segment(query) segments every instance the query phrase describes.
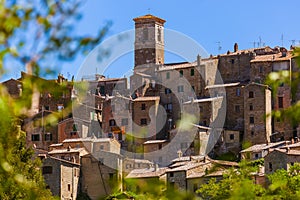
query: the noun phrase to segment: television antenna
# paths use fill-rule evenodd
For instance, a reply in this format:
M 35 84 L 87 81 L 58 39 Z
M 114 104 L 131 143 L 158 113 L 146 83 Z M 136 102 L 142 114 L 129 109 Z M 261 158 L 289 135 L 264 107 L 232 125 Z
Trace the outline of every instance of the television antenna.
M 222 49 L 221 42 L 219 41 L 217 42 L 216 42 L 218 46 L 218 54 L 220 54 L 220 52 Z

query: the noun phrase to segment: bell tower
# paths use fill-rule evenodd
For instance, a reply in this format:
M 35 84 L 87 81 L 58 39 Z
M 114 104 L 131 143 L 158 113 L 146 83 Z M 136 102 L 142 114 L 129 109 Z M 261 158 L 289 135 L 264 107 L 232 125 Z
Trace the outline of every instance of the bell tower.
M 149 64 L 164 64 L 164 26 L 165 20 L 149 14 L 144 16 L 138 17 L 133 19 L 135 22 L 135 53 L 134 67 L 142 66 Z

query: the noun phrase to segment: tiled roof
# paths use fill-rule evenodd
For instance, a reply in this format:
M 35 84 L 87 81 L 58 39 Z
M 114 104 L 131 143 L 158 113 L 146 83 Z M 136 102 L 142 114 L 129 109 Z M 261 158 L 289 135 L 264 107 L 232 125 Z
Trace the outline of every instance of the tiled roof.
M 287 61 L 291 59 L 292 57 L 292 52 L 288 51 L 286 52 L 286 56 L 282 56 L 282 53 L 281 52 L 276 54 L 261 55 L 255 56 L 255 58 L 250 61 L 251 63 L 258 62 L 272 62 L 283 61 Z
M 206 162 L 207 163 L 201 162 L 189 162 L 186 164 L 175 168 L 169 169 L 165 172 L 183 171 L 186 171 L 197 167 L 199 166 L 209 164 Z
M 152 164 L 154 163 L 150 161 L 145 159 L 137 159 L 125 158 L 126 161 L 131 161 L 137 163 Z
M 160 97 L 158 96 L 151 96 L 147 97 L 139 97 L 133 100 L 134 101 L 153 101 L 160 100 Z
M 183 104 L 198 103 L 209 102 L 213 101 L 224 98 L 221 96 L 218 97 L 212 97 L 208 98 L 196 99 L 185 102 Z
M 148 14 L 143 16 L 137 17 L 133 19 L 135 22 L 143 20 L 150 19 L 157 21 L 161 23 L 165 23 L 166 21 L 158 17 L 154 16 L 150 14 Z
M 295 150 L 287 149 L 289 150 L 285 149 L 275 149 L 275 151 L 278 151 L 284 153 L 288 155 L 300 156 L 300 150 Z
M 286 143 L 286 141 L 279 141 L 281 142 L 266 144 L 257 144 L 250 147 L 241 151 L 241 153 L 248 152 L 259 152 L 266 149 L 271 148 L 275 146 L 280 145 Z
M 159 169 L 151 168 L 146 168 L 144 169 L 135 169 L 130 172 L 126 177 L 127 178 L 142 178 L 155 177 L 159 177 L 163 175 L 164 174 L 165 174 L 167 168 L 157 168 Z
M 49 152 L 49 154 L 54 154 L 69 153 L 79 153 L 85 151 L 85 149 L 83 148 L 72 148 L 68 149 L 55 149 Z
M 232 83 L 222 84 L 210 85 L 205 87 L 205 89 L 219 88 L 222 87 L 228 87 L 240 85 L 240 82 L 235 82 L 237 83 Z
M 166 140 L 150 140 L 143 143 L 146 144 L 151 144 L 164 143 L 168 141 Z
M 66 139 L 62 142 L 64 143 L 73 142 L 108 142 L 114 140 L 110 138 L 94 138 L 88 137 L 86 138 L 80 138 Z
M 179 69 L 188 68 L 197 66 L 197 62 L 183 62 L 179 63 L 173 63 L 165 64 L 159 67 L 158 71 L 165 71 Z

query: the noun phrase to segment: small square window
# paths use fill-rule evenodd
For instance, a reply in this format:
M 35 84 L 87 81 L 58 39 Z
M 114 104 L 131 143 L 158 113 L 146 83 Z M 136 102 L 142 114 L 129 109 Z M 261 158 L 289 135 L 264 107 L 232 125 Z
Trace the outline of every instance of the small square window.
M 253 91 L 249 91 L 249 98 L 254 98 L 254 92 Z
M 283 108 L 283 97 L 278 97 L 278 108 Z
M 52 166 L 45 166 L 43 167 L 42 168 L 42 174 L 52 174 Z
M 109 125 L 111 126 L 115 126 L 116 124 L 115 120 L 114 119 L 110 119 L 112 120 L 109 120 Z
M 33 134 L 32 137 L 32 141 L 40 141 L 40 135 L 38 134 Z
M 253 105 L 251 103 L 249 106 L 249 110 L 253 110 Z
M 146 104 L 144 103 L 142 103 L 141 108 L 141 110 L 146 110 Z
M 239 105 L 235 105 L 235 112 L 238 112 L 239 114 L 240 110 L 240 106 Z
M 183 85 L 179 85 L 178 88 L 178 92 L 184 92 L 184 86 Z
M 240 96 L 241 95 L 241 91 L 240 88 L 237 88 L 236 91 L 236 96 Z
M 145 118 L 143 118 L 140 120 L 141 124 L 142 125 L 147 125 L 147 119 Z
M 249 123 L 252 124 L 254 124 L 254 117 L 252 115 L 249 119 Z
M 166 79 L 170 79 L 170 72 L 167 72 L 166 75 Z
M 195 90 L 195 86 L 191 86 L 191 92 L 194 92 Z
M 230 136 L 229 134 L 230 140 L 234 140 L 234 134 L 230 134 Z
M 180 70 L 179 73 L 180 73 L 180 77 L 183 77 L 183 70 Z
M 121 123 L 123 127 L 124 126 L 128 125 L 128 118 L 123 118 Z
M 158 149 L 162 149 L 162 144 L 159 144 L 158 147 Z
M 171 94 L 172 93 L 171 89 L 167 88 L 165 88 L 165 94 Z
M 192 68 L 190 72 L 190 75 L 193 76 L 194 76 L 194 69 Z
M 170 172 L 170 177 L 174 177 L 174 173 L 172 172 Z
M 52 133 L 46 133 L 45 136 L 45 141 L 52 141 Z

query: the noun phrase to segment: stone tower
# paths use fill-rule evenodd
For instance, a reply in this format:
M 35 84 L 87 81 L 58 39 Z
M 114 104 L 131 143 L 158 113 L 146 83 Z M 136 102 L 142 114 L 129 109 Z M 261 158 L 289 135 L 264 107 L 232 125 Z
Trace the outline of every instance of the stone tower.
M 141 66 L 149 64 L 164 64 L 164 26 L 165 20 L 162 19 L 149 14 L 144 16 L 138 17 L 133 19 L 135 22 L 135 63 L 134 67 Z

